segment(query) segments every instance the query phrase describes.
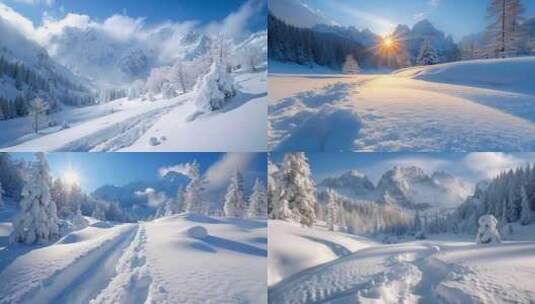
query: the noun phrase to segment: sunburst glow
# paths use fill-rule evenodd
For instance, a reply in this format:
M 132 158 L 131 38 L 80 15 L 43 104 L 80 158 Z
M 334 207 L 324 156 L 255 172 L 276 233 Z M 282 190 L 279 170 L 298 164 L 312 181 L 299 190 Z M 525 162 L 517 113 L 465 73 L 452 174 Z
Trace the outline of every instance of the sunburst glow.
M 72 169 L 67 169 L 63 174 L 63 182 L 67 185 L 69 186 L 78 185 L 80 184 L 80 178 L 77 172 Z
M 390 37 L 385 37 L 383 41 L 384 46 L 388 48 L 392 47 L 394 44 L 394 40 Z

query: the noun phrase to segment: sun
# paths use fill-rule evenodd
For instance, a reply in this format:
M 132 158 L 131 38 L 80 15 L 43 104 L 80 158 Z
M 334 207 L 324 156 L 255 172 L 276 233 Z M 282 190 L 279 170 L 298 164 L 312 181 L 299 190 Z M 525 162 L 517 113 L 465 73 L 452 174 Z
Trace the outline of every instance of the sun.
M 394 45 L 394 40 L 390 37 L 386 37 L 383 39 L 383 43 L 385 47 L 390 48 Z
M 63 174 L 63 182 L 68 186 L 79 185 L 80 183 L 80 178 L 77 172 L 72 169 L 67 169 Z

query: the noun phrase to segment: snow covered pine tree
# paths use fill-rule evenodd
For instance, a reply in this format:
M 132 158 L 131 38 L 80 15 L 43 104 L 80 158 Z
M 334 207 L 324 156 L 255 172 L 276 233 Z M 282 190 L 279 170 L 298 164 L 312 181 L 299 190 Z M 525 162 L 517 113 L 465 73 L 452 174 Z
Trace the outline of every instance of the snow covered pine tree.
M 201 110 L 208 111 L 215 111 L 221 109 L 230 99 L 236 95 L 236 87 L 235 89 L 234 79 L 227 68 L 227 65 L 222 56 L 219 58 L 214 60 L 208 73 L 199 80 L 195 87 L 196 97 L 196 104 Z
M 417 64 L 420 65 L 433 65 L 439 63 L 437 52 L 428 39 L 427 39 L 422 43 L 419 55 L 417 59 Z
M 267 199 L 265 191 L 263 186 L 259 179 L 256 179 L 255 183 L 253 187 L 253 192 L 250 197 L 249 202 L 248 213 L 248 217 L 258 217 L 263 218 L 267 217 Z
M 310 168 L 305 155 L 302 151 L 293 153 L 287 153 L 284 157 L 281 167 L 277 174 L 276 183 L 276 192 L 274 196 L 272 216 L 276 219 L 295 221 L 300 223 L 305 226 L 312 226 L 316 220 L 315 209 L 316 202 L 314 181 L 312 181 Z
M 478 223 L 479 223 L 479 227 L 476 239 L 476 244 L 486 244 L 499 243 L 501 242 L 501 238 L 497 228 L 498 220 L 492 215 L 484 215 L 479 218 Z
M 47 162 L 43 153 L 36 153 L 37 160 L 31 163 L 31 174 L 29 174 L 29 179 L 22 189 L 22 199 L 20 203 L 21 210 L 13 220 L 13 230 L 10 236 L 10 242 L 30 244 L 37 243 L 44 244 L 59 237 L 58 218 L 55 202 L 51 198 L 50 190 L 51 184 L 51 179 Z
M 246 215 L 247 204 L 244 197 L 243 184 L 243 178 L 239 170 L 237 169 L 234 174 L 228 187 L 227 192 L 225 196 L 224 211 L 225 216 L 230 217 L 234 217 L 241 218 Z

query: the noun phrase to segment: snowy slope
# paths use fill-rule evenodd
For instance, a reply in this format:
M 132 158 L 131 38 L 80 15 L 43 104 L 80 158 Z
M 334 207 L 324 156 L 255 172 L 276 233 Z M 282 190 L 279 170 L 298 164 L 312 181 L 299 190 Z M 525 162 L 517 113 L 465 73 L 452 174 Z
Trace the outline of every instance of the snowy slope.
M 13 125 L 20 127 L 13 130 L 18 133 L 15 136 L 11 135 L 13 142 L 6 142 L 2 150 L 9 151 L 113 151 L 129 145 L 145 131 L 161 116 L 173 108 L 183 103 L 187 95 L 183 95 L 173 99 L 154 102 L 138 100 L 127 101 L 126 99 L 121 99 L 108 103 L 85 108 L 81 111 L 75 109 L 76 113 L 65 111 L 58 113 L 60 121 L 68 121 L 71 128 L 63 129 L 54 127 L 42 130 L 39 134 L 26 134 L 21 132 L 28 131 L 27 123 L 22 125 L 20 121 L 15 122 L 9 121 L 4 122 L 0 124 Z
M 262 303 L 266 301 L 266 222 L 262 220 L 241 220 L 219 219 L 185 214 L 160 219 L 153 222 L 142 222 L 135 224 L 117 224 L 97 222 L 82 230 L 68 234 L 56 243 L 45 247 L 16 245 L 0 249 L 0 303 L 187 303 Z M 202 225 L 208 232 L 207 236 L 188 233 L 189 228 Z
M 148 151 L 152 152 L 183 151 L 265 151 L 267 139 L 266 123 L 267 115 L 266 94 L 267 96 L 266 75 L 265 71 L 257 73 L 241 73 L 236 76 L 236 80 L 241 88 L 237 96 L 222 110 L 211 113 L 198 115 L 198 109 L 192 100 L 163 116 L 134 143 L 121 151 Z M 157 139 L 156 144 L 152 138 Z
M 411 303 L 526 303 L 531 303 L 535 294 L 535 285 L 533 280 L 535 243 L 531 235 L 531 241 L 508 241 L 498 245 L 486 246 L 476 246 L 473 241 L 461 240 L 458 236 L 446 235 L 436 239 L 387 245 L 372 244 L 351 254 L 342 256 L 327 263 L 308 268 L 285 278 L 274 285 L 270 285 L 268 293 L 269 303 L 370 303 L 378 304 Z M 306 256 L 310 251 L 310 247 L 290 246 L 286 243 L 286 256 Z M 275 236 L 280 238 L 293 236 L 293 230 L 278 224 L 279 230 Z M 326 241 L 336 242 L 337 233 L 323 234 Z M 270 258 L 268 262 L 269 268 L 274 267 L 274 261 Z M 531 225 L 529 230 L 533 231 L 535 226 Z M 316 230 L 302 228 L 311 232 Z
M 461 61 L 453 63 L 430 66 L 409 68 L 395 72 L 394 75 L 400 77 L 405 77 L 435 82 L 477 87 L 522 94 L 535 95 L 535 82 L 534 78 L 535 62 L 535 57 L 522 57 L 505 59 Z
M 349 255 L 353 252 L 374 245 L 374 242 L 365 238 L 343 233 L 330 232 L 323 227 L 317 226 L 312 229 L 302 227 L 296 224 L 275 220 L 270 220 L 268 227 L 269 240 L 268 249 L 268 285 L 273 285 L 287 278 L 308 268 L 334 260 L 341 257 Z
M 270 125 L 270 146 L 276 151 L 283 151 L 291 148 L 296 150 L 357 151 L 532 151 L 535 146 L 535 107 L 532 91 L 535 68 L 528 68 L 535 63 L 535 57 L 512 59 L 454 63 L 399 71 L 393 75 L 280 75 L 270 75 L 269 115 Z M 433 77 L 439 77 L 441 71 L 456 71 L 456 67 L 477 68 L 478 73 L 464 73 L 456 84 L 435 81 Z M 504 79 L 501 85 L 485 88 L 480 84 L 492 84 L 494 79 Z M 511 84 L 504 75 L 519 80 Z M 430 79 L 420 80 L 418 74 L 425 74 Z M 477 76 L 477 82 L 470 79 Z M 451 79 L 445 76 L 440 80 Z M 516 71 L 520 76 L 512 75 Z

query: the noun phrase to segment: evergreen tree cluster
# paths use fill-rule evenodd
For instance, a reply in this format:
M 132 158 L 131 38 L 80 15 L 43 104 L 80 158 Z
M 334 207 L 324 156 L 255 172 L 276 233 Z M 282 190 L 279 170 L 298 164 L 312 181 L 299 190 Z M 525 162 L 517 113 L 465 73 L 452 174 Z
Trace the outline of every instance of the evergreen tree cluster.
M 451 216 L 450 221 L 458 224 L 450 228 L 454 231 L 471 233 L 475 232 L 478 226 L 477 222 L 482 215 L 491 214 L 499 221 L 499 227 L 503 227 L 510 223 L 519 223 L 525 225 L 532 223 L 535 219 L 535 165 L 504 172 L 491 181 L 487 187 L 478 187 L 473 196 L 457 209 L 455 213 Z
M 61 103 L 76 106 L 80 106 L 93 104 L 96 100 L 91 91 L 87 88 L 80 84 L 76 84 L 60 75 L 56 74 L 52 77 L 44 77 L 39 73 L 20 62 L 12 62 L 0 54 L 0 78 L 4 81 L 13 81 L 15 89 L 19 92 L 15 97 L 9 98 L 0 94 L 0 120 L 5 120 L 28 115 L 30 111 L 30 102 L 36 97 L 41 97 L 50 104 L 51 110 L 55 110 Z
M 341 69 L 346 61 L 347 56 L 350 55 L 358 62 L 367 67 L 375 67 L 377 61 L 374 54 L 361 44 L 350 39 L 331 33 L 325 33 L 307 29 L 295 27 L 284 22 L 269 13 L 268 20 L 268 58 L 284 62 L 294 62 L 303 65 L 309 65 L 316 64 L 324 66 L 328 66 L 337 69 Z

